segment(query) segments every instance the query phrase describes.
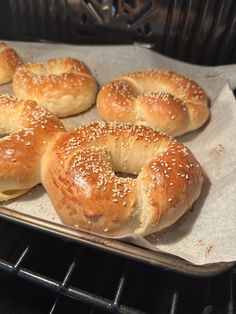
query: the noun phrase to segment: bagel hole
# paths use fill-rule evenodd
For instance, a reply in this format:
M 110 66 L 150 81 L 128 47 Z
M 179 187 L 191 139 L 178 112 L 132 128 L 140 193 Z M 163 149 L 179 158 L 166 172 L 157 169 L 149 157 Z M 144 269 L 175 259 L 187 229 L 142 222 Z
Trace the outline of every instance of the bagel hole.
M 136 179 L 138 175 L 137 174 L 122 172 L 115 172 L 115 175 L 122 178 L 127 178 Z

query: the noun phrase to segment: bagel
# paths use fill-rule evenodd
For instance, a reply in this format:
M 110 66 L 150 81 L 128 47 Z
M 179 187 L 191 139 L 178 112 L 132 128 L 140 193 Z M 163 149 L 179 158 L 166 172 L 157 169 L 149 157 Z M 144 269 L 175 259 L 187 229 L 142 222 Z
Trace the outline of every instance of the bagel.
M 18 55 L 14 49 L 8 47 L 5 42 L 0 42 L 0 85 L 6 84 L 12 80 L 14 72 L 15 72 L 17 67 L 22 64 L 21 58 Z
M 64 117 L 74 115 L 87 110 L 95 102 L 97 90 L 97 84 L 88 67 L 81 61 L 71 58 L 59 58 L 57 59 L 51 59 L 43 63 L 29 63 L 22 66 L 17 70 L 13 78 L 13 89 L 16 96 L 23 99 L 31 99 L 35 101 L 40 105 L 44 107 L 54 114 L 59 117 Z
M 16 197 L 26 192 L 34 186 L 40 183 L 40 172 L 42 155 L 44 154 L 51 141 L 64 131 L 64 127 L 58 119 L 44 109 L 39 106 L 33 101 L 25 101 L 3 94 L 0 98 L 0 183 L 0 201 L 8 200 Z
M 199 196 L 204 178 L 202 170 L 192 153 L 181 143 L 164 133 L 156 131 L 148 127 L 128 124 L 98 122 L 83 126 L 75 130 L 61 135 L 51 146 L 43 158 L 42 167 L 42 182 L 60 218 L 65 224 L 102 234 L 114 236 L 134 233 L 144 235 L 158 231 L 171 225 L 187 211 Z M 138 176 L 135 178 L 117 176 L 120 171 Z
M 209 115 L 208 100 L 204 91 L 196 83 L 180 74 L 168 71 L 163 71 L 151 70 L 153 71 L 136 72 L 118 77 L 107 84 L 102 88 L 98 94 L 97 101 L 97 108 L 104 121 L 113 121 L 146 125 L 158 130 L 163 131 L 172 136 L 178 136 L 201 127 L 207 120 Z

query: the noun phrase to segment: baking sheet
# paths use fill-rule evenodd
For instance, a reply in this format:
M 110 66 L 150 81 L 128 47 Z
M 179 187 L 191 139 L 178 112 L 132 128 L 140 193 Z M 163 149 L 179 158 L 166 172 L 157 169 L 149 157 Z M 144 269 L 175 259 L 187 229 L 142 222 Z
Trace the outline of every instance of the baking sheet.
M 236 86 L 236 66 L 206 67 L 195 66 L 172 60 L 144 48 L 132 46 L 112 46 L 108 47 L 102 46 L 75 46 L 51 44 L 19 43 L 7 43 L 16 49 L 23 58 L 25 62 L 42 61 L 52 57 L 69 56 L 81 59 L 89 66 L 101 86 L 117 75 L 131 71 L 155 68 L 172 70 L 180 72 L 195 80 L 205 89 L 211 101 L 212 107 L 212 115 L 210 123 L 205 127 L 180 138 L 194 153 L 208 174 L 209 173 L 208 164 L 212 165 L 211 173 L 212 177 L 206 181 L 201 199 L 194 208 L 172 227 L 156 235 L 151 235 L 144 240 L 139 238 L 128 240 L 152 250 L 159 249 L 183 258 L 197 265 L 203 265 L 211 263 L 227 262 L 236 261 L 236 248 L 235 241 L 236 237 L 235 218 L 236 203 L 235 198 L 235 184 L 234 167 L 236 154 L 232 151 L 234 139 L 236 134 L 233 127 L 235 119 L 235 102 L 231 89 Z M 37 186 L 30 192 L 16 200 L 5 203 L 4 206 L 18 213 L 28 215 L 37 219 L 47 221 L 60 226 L 61 222 L 53 208 L 42 186 Z M 93 121 L 100 120 L 95 106 L 86 112 L 80 115 L 62 120 L 68 130 Z M 210 209 L 205 205 L 207 215 L 205 220 L 201 218 L 205 201 L 211 200 Z M 219 197 L 215 200 L 209 197 L 210 193 L 218 188 L 217 184 L 222 188 L 218 189 Z M 11 84 L 1 87 L 0 91 L 12 93 Z M 227 161 L 222 169 L 223 162 L 227 156 L 231 156 L 230 165 Z M 210 153 L 211 158 L 205 158 L 202 152 L 205 148 L 207 157 Z M 219 221 L 220 233 L 217 232 L 216 222 Z M 220 177 L 218 181 L 212 185 L 212 179 Z M 203 237 L 199 230 L 207 231 Z M 221 177 L 218 176 L 216 169 L 220 169 Z M 215 134 L 215 138 L 208 139 L 211 134 Z M 203 223 L 200 228 L 196 229 L 198 223 Z M 225 135 L 228 140 L 225 147 Z M 228 190 L 228 181 L 232 183 Z M 196 236 L 192 237 L 194 231 Z M 216 126 L 212 123 L 216 121 Z

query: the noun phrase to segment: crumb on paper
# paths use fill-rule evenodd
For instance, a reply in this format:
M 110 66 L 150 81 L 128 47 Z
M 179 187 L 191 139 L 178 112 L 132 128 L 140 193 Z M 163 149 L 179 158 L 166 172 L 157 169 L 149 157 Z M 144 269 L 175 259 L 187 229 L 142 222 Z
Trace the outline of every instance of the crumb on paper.
M 205 242 L 201 239 L 199 240 L 197 240 L 197 244 L 201 245 Z
M 42 209 L 44 209 L 44 205 L 40 203 L 35 205 L 39 207 Z
M 206 249 L 205 255 L 208 256 L 211 254 L 212 254 L 212 252 L 214 248 L 214 246 L 212 245 L 208 245 Z
M 18 204 L 15 202 L 11 204 L 10 208 L 11 210 L 15 210 L 17 208 Z
M 222 144 L 218 144 L 215 148 L 211 149 L 210 154 L 214 159 L 219 159 L 219 157 L 220 157 L 224 154 L 225 150 L 225 148 Z

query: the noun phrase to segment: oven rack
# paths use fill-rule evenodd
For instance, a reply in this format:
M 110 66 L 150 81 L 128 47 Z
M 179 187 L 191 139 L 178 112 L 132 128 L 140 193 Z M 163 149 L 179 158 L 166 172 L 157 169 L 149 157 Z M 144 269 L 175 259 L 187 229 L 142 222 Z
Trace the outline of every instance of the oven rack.
M 173 58 L 193 63 L 209 65 L 236 63 L 235 31 L 236 25 L 236 4 L 235 0 L 195 1 L 188 1 L 178 0 L 172 1 L 158 0 L 51 0 L 46 1 L 41 0 L 0 0 L 0 27 L 2 39 L 14 40 L 43 41 L 86 44 L 128 44 L 136 42 L 144 43 L 150 46 L 156 51 Z
M 233 314 L 235 310 L 235 298 L 236 268 L 232 269 L 223 274 L 209 278 L 203 278 L 186 276 L 132 260 L 128 258 L 119 256 L 59 238 L 21 226 L 21 225 L 3 220 L 0 224 L 0 278 L 7 275 L 7 287 L 13 282 L 10 293 L 14 295 L 14 289 L 18 289 L 15 293 L 19 301 L 14 300 L 14 304 L 23 299 L 21 295 L 27 295 L 27 305 L 32 307 L 28 313 L 43 313 L 58 314 L 67 312 L 71 314 L 76 313 L 90 313 L 94 314 L 103 313 L 163 313 L 176 314 L 193 313 L 211 314 L 220 313 Z M 0 290 L 2 295 L 1 281 L 0 279 Z

